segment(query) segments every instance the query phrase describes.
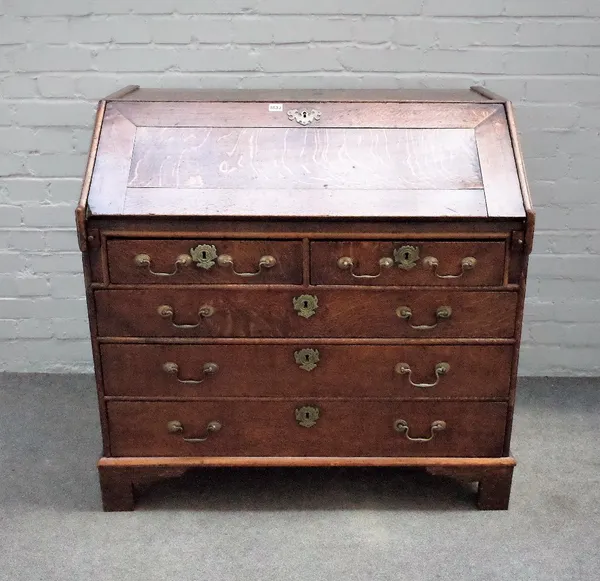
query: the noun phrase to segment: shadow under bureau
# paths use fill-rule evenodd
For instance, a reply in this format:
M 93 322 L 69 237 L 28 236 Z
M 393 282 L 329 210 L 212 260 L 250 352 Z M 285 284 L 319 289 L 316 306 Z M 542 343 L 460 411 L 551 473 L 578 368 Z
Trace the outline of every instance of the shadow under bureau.
M 85 275 L 104 449 L 99 468 L 104 510 L 132 510 L 136 487 L 201 466 L 376 466 L 421 467 L 429 472 L 478 483 L 478 506 L 485 509 L 507 509 L 514 463 L 509 450 L 528 256 L 532 245 L 534 220 L 510 103 L 480 88 L 464 91 L 350 91 L 230 92 L 153 90 L 128 87 L 100 102 L 82 194 L 76 217 Z

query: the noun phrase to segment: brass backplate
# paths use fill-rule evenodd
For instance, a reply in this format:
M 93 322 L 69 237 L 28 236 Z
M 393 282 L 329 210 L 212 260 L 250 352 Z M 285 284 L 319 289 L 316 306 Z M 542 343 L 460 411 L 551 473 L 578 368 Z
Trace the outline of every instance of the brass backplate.
M 306 371 L 311 371 L 316 368 L 320 358 L 318 350 L 310 348 L 306 348 L 294 352 L 294 357 L 296 362 L 300 368 Z
M 318 307 L 318 298 L 314 295 L 302 295 L 293 298 L 293 308 L 297 311 L 299 316 L 307 319 L 314 315 Z
M 190 249 L 190 254 L 197 267 L 207 270 L 211 268 L 215 265 L 215 261 L 218 255 L 216 247 L 214 245 L 202 244 Z
M 288 118 L 304 126 L 308 125 L 315 121 L 319 120 L 321 116 L 321 112 L 317 110 L 313 109 L 310 110 L 306 109 L 297 110 L 299 109 L 294 109 L 289 111 L 288 112 Z
M 406 245 L 401 247 L 394 249 L 394 258 L 396 263 L 398 267 L 405 270 L 409 270 L 415 267 L 417 262 L 420 258 L 419 253 L 419 248 L 414 246 Z
M 320 414 L 320 409 L 316 406 L 303 406 L 295 409 L 295 414 L 296 420 L 300 426 L 308 428 L 313 427 L 316 423 L 319 418 Z

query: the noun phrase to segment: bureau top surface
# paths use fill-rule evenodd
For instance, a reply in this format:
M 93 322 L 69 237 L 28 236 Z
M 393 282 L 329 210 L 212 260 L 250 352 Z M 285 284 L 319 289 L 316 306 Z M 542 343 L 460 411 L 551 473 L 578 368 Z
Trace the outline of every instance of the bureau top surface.
M 471 91 L 370 91 L 216 92 L 136 89 L 101 102 L 82 202 L 91 216 L 169 216 L 285 218 L 523 218 L 525 211 L 513 134 L 509 125 L 505 104 Z

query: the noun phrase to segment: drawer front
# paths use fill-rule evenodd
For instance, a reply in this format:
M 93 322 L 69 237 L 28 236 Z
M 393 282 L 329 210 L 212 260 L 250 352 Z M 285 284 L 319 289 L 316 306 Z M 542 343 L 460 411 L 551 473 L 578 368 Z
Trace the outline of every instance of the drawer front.
M 291 345 L 271 344 L 249 345 L 234 344 L 184 345 L 132 345 L 102 344 L 101 352 L 105 394 L 118 396 L 177 397 L 181 398 L 226 396 L 345 397 L 379 397 L 408 399 L 423 398 L 506 398 L 509 392 L 512 352 L 512 346 L 432 345 L 415 346 L 303 344 Z
M 465 286 L 502 285 L 504 280 L 505 260 L 505 242 L 459 242 L 413 241 L 406 243 L 387 241 L 344 241 L 340 242 L 312 242 L 311 247 L 311 284 L 336 285 L 354 285 L 358 284 L 407 286 L 416 285 Z
M 205 240 L 189 239 L 179 240 L 135 239 L 109 239 L 107 243 L 107 248 L 110 282 L 116 284 L 246 284 L 275 283 L 302 284 L 302 241 L 240 240 Z
M 300 292 L 248 287 L 244 289 L 210 290 L 175 289 L 99 290 L 95 292 L 99 336 L 178 337 L 412 337 L 416 338 L 455 337 L 510 337 L 514 336 L 517 294 L 512 292 L 408 291 L 383 291 L 376 289 L 346 290 L 314 290 L 312 295 L 304 295 Z
M 311 401 L 301 400 L 264 400 L 183 402 L 131 402 L 111 401 L 107 404 L 112 456 L 433 456 L 492 457 L 501 455 L 507 411 L 507 404 L 495 402 L 471 402 Z M 203 440 L 187 443 L 184 438 Z M 210 423 L 219 430 L 207 430 Z

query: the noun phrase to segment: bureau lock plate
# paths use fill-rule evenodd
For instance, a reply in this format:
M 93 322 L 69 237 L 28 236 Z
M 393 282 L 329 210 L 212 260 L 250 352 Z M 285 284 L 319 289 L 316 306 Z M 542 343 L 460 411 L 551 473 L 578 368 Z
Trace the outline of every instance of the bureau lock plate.
M 202 244 L 190 249 L 190 254 L 197 267 L 207 270 L 214 266 L 218 255 L 216 247 L 213 245 Z
M 319 351 L 315 349 L 307 348 L 294 352 L 294 357 L 296 362 L 300 368 L 306 371 L 311 371 L 316 368 L 318 363 L 320 359 Z
M 419 248 L 411 245 L 406 245 L 401 247 L 394 249 L 394 259 L 399 269 L 409 270 L 415 267 L 420 257 Z
M 318 298 L 313 295 L 302 295 L 293 298 L 293 306 L 299 316 L 307 319 L 315 315 L 316 311 L 318 307 Z
M 303 406 L 295 409 L 295 414 L 296 420 L 300 426 L 308 428 L 313 427 L 316 423 L 319 418 L 320 414 L 320 409 L 316 406 Z

